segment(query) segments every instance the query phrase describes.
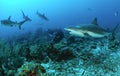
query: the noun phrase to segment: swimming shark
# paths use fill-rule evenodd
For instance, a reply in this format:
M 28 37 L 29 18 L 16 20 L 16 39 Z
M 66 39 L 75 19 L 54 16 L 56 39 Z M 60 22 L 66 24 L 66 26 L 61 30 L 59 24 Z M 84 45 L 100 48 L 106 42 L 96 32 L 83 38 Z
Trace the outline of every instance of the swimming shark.
M 37 11 L 36 13 L 38 16 L 39 17 L 44 20 L 49 21 L 49 19 L 44 15 L 46 14 L 42 14 Z
M 97 18 L 95 18 L 92 22 L 91 24 L 80 24 L 75 27 L 72 27 L 64 28 L 67 32 L 68 30 L 70 34 L 75 36 L 84 37 L 89 37 L 98 38 L 102 38 L 108 36 L 110 34 L 114 35 L 114 33 L 117 28 L 119 24 L 118 23 L 112 31 L 110 31 L 106 30 L 100 27 L 97 22 Z
M 19 28 L 20 30 L 21 28 L 21 26 L 27 21 L 29 20 L 25 19 L 25 20 L 19 22 L 15 21 L 13 21 L 11 20 L 11 16 L 9 16 L 8 19 L 1 20 L 1 24 L 7 26 L 13 27 L 14 26 L 18 26 Z
M 27 15 L 26 16 L 22 10 L 21 10 L 23 17 L 23 19 L 30 21 L 32 21 L 32 19 L 30 19 Z

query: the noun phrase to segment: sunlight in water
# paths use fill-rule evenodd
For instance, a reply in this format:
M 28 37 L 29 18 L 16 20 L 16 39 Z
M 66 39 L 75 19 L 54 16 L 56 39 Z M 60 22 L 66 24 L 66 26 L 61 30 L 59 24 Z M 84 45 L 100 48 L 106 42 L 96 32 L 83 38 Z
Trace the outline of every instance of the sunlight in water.
M 38 0 L 0 0 L 0 7 L 5 8 L 9 8 L 7 9 L 12 8 L 27 8 L 25 7 L 29 8 L 27 7 L 31 8 L 37 5 L 37 6 L 40 5 L 38 6 L 49 5 L 46 3 L 50 3 L 50 1 Z

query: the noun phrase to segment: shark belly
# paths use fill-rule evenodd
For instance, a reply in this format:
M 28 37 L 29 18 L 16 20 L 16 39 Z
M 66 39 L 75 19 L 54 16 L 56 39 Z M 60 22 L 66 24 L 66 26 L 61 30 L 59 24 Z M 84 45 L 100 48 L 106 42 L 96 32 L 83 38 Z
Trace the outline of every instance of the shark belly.
M 92 32 L 88 32 L 89 35 L 94 38 L 101 38 L 106 36 L 106 34 L 101 34 Z
M 72 32 L 68 32 L 72 35 L 81 37 L 85 37 L 85 36 L 82 32 L 70 31 Z

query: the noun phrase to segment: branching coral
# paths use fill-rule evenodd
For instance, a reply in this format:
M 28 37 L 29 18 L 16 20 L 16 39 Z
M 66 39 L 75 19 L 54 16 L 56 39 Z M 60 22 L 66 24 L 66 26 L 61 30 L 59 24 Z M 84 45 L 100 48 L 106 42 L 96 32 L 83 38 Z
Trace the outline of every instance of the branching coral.
M 18 69 L 16 74 L 14 75 L 17 76 L 42 76 L 40 75 L 46 72 L 46 71 L 43 66 L 42 67 L 39 63 L 31 62 L 27 62 L 23 65 L 22 66 L 22 67 Z

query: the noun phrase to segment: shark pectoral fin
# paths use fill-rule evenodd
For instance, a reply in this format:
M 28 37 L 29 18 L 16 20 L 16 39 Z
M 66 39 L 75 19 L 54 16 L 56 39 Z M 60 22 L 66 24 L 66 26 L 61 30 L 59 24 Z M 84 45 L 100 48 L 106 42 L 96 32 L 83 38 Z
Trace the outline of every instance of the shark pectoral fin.
M 97 20 L 97 18 L 93 18 L 95 19 L 91 22 L 93 23 L 91 24 L 98 25 Z
M 19 25 L 19 30 L 21 30 L 21 28 L 22 24 Z
M 21 31 L 21 26 L 19 24 L 19 28 Z

